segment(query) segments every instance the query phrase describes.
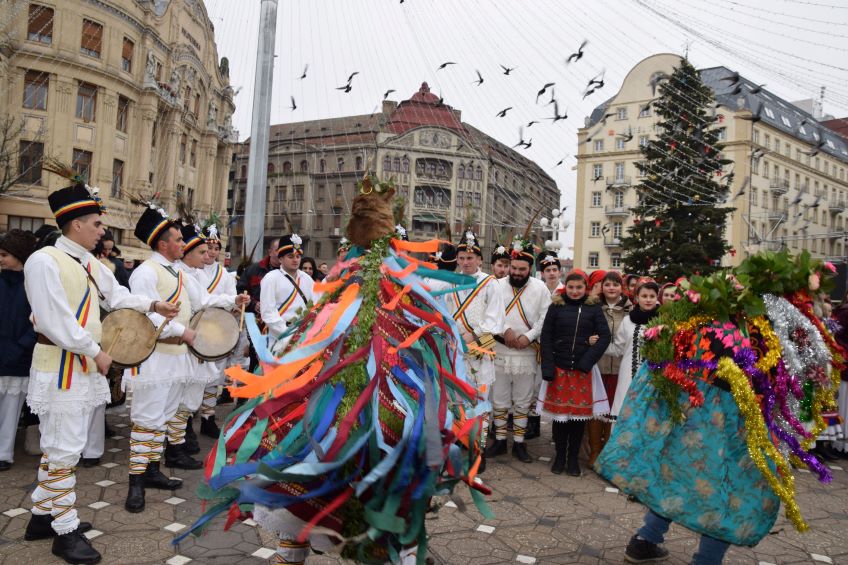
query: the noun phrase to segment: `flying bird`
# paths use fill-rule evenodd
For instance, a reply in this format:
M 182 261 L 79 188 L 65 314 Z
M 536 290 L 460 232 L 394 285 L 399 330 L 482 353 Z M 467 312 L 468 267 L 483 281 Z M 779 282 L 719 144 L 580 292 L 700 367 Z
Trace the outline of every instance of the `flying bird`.
M 354 71 L 356 72 L 351 73 L 347 80 L 347 83 L 350 84 L 354 77 L 360 73 L 358 71 Z
M 352 87 L 350 83 L 349 83 L 344 86 L 335 88 L 338 90 L 343 90 L 345 94 L 346 93 L 349 93 L 352 89 Z
M 604 87 L 605 84 L 604 79 L 604 71 L 603 71 L 594 78 L 590 79 L 584 92 L 583 98 L 585 98 Z
M 508 111 L 512 109 L 514 107 L 507 107 L 496 114 L 496 117 L 505 117 Z
M 454 65 L 457 63 L 453 62 L 449 62 L 451 61 L 441 64 L 437 69 L 437 71 L 445 68 L 450 65 Z
M 652 75 L 649 81 L 649 85 L 651 86 L 652 90 L 652 96 L 656 96 L 656 89 L 660 82 L 667 80 L 671 78 L 668 74 L 661 72 L 657 72 Z
M 622 133 L 616 134 L 619 135 L 617 136 L 621 138 L 626 142 L 628 142 L 632 140 L 634 136 L 633 132 L 631 127 L 628 127 L 628 129 L 626 133 Z
M 532 125 L 540 123 L 540 122 L 533 120 L 527 123 L 526 127 L 532 127 Z
M 558 121 L 568 119 L 567 110 L 564 113 L 560 115 L 559 112 L 558 108 L 558 104 L 555 100 L 554 103 L 554 115 L 552 119 L 554 124 Z
M 508 76 L 513 71 L 517 69 L 515 68 L 509 68 L 503 65 L 500 65 L 503 70 L 504 70 L 503 74 Z
M 290 98 L 291 100 L 291 104 L 290 108 L 292 111 L 297 109 L 295 99 L 292 95 Z
M 733 72 L 729 75 L 721 78 L 720 81 L 727 81 L 731 83 L 731 84 L 735 84 L 739 82 L 740 80 L 740 76 L 738 72 Z
M 763 88 L 767 84 L 759 84 L 761 85 L 756 85 L 750 89 L 751 94 L 757 94 L 761 92 Z
M 513 148 L 521 146 L 528 148 L 529 148 L 532 143 L 532 137 L 529 142 L 525 141 L 523 135 L 523 127 L 519 127 L 519 141 L 515 146 L 514 144 Z
M 556 163 L 555 167 L 557 167 L 563 164 L 565 160 L 570 156 L 567 155 L 561 159 Z M 564 212 L 564 209 L 563 210 Z
M 539 90 L 537 94 L 536 103 L 538 103 L 538 99 L 547 91 L 547 89 L 555 85 L 555 83 L 551 82 L 552 83 L 547 83 L 543 86 L 541 90 Z
M 301 80 L 305 79 L 307 75 L 308 67 L 309 69 L 309 63 L 305 64 L 302 74 L 299 78 Z
M 593 183 L 596 183 L 604 178 L 603 174 L 598 174 L 592 179 Z
M 742 185 L 739 191 L 733 196 L 733 200 L 735 200 L 744 194 L 745 194 L 745 191 L 748 186 L 750 182 L 750 176 L 746 176 Z
M 477 74 L 478 80 L 473 82 L 476 83 L 478 87 L 479 86 L 484 82 L 484 80 L 479 70 L 475 70 L 476 74 Z
M 822 135 L 821 130 L 817 130 L 817 136 L 818 140 L 810 151 L 803 151 L 802 153 L 812 157 L 817 155 L 824 146 L 827 143 Z
M 393 89 L 389 89 L 384 93 L 383 100 L 386 100 L 391 93 L 395 92 L 395 90 Z
M 581 44 L 577 51 L 577 52 L 571 54 L 566 60 L 566 64 L 579 61 L 584 55 L 584 47 L 588 44 L 588 40 L 584 40 Z
M 757 107 L 752 116 L 748 117 L 749 116 L 744 116 L 739 119 L 746 120 L 753 122 L 751 124 L 761 121 L 761 115 L 764 105 L 760 101 Z

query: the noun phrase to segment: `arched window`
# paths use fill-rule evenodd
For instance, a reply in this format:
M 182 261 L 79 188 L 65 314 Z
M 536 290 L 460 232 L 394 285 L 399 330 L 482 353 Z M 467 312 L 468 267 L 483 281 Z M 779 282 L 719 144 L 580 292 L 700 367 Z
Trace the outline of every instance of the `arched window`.
M 300 172 L 304 173 L 308 172 L 309 168 L 308 167 L 308 161 L 303 159 L 300 163 Z
M 478 165 L 476 169 L 476 172 L 475 176 L 476 180 L 482 180 L 482 168 Z
M 384 158 L 383 169 L 385 171 L 391 171 L 392 169 L 392 161 L 391 157 L 387 156 Z
M 363 160 L 361 156 L 357 156 L 355 159 L 355 170 L 359 171 L 363 169 Z
M 268 175 L 271 175 L 275 173 L 275 168 L 274 164 L 269 162 L 267 167 L 267 171 Z
M 458 168 L 458 178 L 462 180 L 465 176 L 465 166 L 461 164 L 460 164 Z
M 410 163 L 408 158 L 404 156 L 402 163 L 402 172 L 405 173 L 409 173 L 409 165 Z
M 283 164 L 283 173 L 291 173 L 292 171 L 292 166 L 291 162 L 287 161 L 286 160 Z
M 326 163 L 325 159 L 320 159 L 319 164 L 319 172 L 324 173 L 322 172 L 326 172 Z
M 337 160 L 337 172 L 338 170 L 340 172 L 344 170 L 344 158 L 340 156 Z
M 401 171 L 400 159 L 396 157 L 393 160 L 393 170 L 397 171 Z

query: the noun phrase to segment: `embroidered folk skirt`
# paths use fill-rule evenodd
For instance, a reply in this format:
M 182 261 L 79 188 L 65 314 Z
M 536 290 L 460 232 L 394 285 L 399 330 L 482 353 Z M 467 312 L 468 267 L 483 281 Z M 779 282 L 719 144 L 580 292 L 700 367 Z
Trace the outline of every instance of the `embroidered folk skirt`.
M 593 416 L 593 389 L 592 374 L 576 370 L 567 370 L 556 367 L 554 380 L 546 383 L 542 405 L 543 412 L 554 418 L 565 417 L 564 419 L 587 419 Z

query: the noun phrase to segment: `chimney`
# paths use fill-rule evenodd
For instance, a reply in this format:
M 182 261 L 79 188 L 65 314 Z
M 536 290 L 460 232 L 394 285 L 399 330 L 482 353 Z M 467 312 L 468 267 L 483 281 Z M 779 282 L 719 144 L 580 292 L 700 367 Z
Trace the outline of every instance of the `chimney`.
M 382 110 L 383 114 L 389 115 L 397 109 L 398 103 L 394 101 L 388 100 L 384 100 L 382 106 Z

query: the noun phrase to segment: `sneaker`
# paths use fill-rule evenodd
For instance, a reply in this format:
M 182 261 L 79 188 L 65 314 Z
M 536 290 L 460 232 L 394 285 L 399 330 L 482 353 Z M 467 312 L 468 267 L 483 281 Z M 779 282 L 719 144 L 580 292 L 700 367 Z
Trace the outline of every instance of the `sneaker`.
M 646 540 L 640 538 L 634 535 L 630 540 L 625 551 L 625 560 L 631 563 L 642 563 L 662 560 L 667 558 L 669 554 L 668 550 Z

